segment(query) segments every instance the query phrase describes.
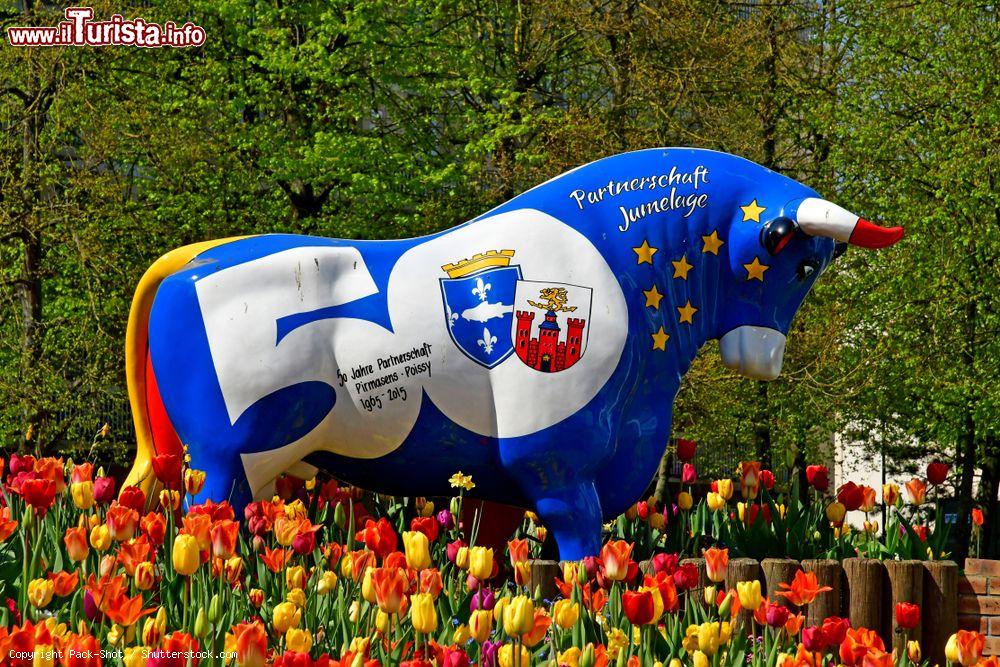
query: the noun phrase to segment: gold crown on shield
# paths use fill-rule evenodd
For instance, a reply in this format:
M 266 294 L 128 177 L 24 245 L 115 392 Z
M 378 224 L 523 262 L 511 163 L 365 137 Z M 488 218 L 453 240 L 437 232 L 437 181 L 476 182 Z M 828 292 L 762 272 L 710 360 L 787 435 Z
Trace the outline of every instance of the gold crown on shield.
M 515 253 L 515 250 L 490 250 L 482 253 L 477 253 L 469 259 L 464 259 L 458 262 L 446 264 L 441 267 L 451 278 L 458 278 L 466 276 L 487 268 L 502 267 L 508 267 Z

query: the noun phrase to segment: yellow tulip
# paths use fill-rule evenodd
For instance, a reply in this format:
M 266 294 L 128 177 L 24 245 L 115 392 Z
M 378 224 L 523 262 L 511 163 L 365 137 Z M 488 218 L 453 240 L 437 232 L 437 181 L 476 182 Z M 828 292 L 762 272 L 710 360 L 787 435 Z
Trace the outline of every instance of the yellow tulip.
M 88 480 L 71 484 L 71 493 L 74 504 L 79 510 L 89 510 L 94 506 L 95 502 L 93 491 L 93 482 Z
M 690 510 L 693 504 L 693 500 L 691 494 L 685 491 L 683 491 L 678 494 L 677 499 L 677 504 L 681 510 Z
M 372 578 L 373 568 L 365 568 L 365 570 L 362 582 L 362 590 L 361 590 L 363 599 L 372 604 L 377 604 L 377 598 Z
M 35 607 L 40 609 L 46 607 L 52 600 L 54 593 L 54 583 L 48 579 L 35 579 L 28 583 L 28 601 Z
M 847 512 L 845 505 L 839 502 L 833 502 L 828 505 L 826 509 L 826 518 L 832 523 L 839 524 L 843 522 Z
M 174 568 L 177 573 L 186 576 L 193 574 L 198 568 L 200 564 L 200 552 L 198 542 L 194 536 L 186 534 L 181 534 L 176 537 L 174 544 L 172 555 L 172 559 Z
M 285 634 L 285 640 L 287 648 L 292 651 L 300 653 L 306 653 L 311 649 L 313 642 L 312 633 L 307 629 L 289 628 Z
M 437 627 L 438 620 L 434 604 L 434 599 L 432 595 L 428 593 L 418 593 L 411 596 L 410 601 L 410 618 L 415 632 L 426 634 L 433 632 Z
M 288 568 L 285 573 L 286 583 L 287 588 L 291 589 L 298 588 L 305 588 L 306 574 L 304 567 L 300 565 L 296 565 Z
M 568 667 L 579 667 L 580 660 L 582 652 L 580 648 L 575 646 L 573 646 L 568 649 L 558 654 L 558 663 L 560 666 L 565 665 Z
M 456 554 L 456 558 L 455 563 L 459 569 L 467 570 L 469 566 L 469 548 L 464 546 L 459 548 Z
M 204 485 L 206 477 L 206 472 L 189 468 L 185 470 L 184 479 L 185 491 L 190 495 L 196 495 L 200 493 Z
M 419 571 L 425 569 L 431 565 L 431 557 L 429 551 L 429 542 L 427 537 L 423 532 L 417 531 L 404 531 L 403 536 L 404 548 L 407 564 L 411 569 Z
M 469 573 L 478 579 L 483 580 L 487 579 L 492 575 L 493 565 L 493 549 L 480 546 L 476 546 L 469 549 Z
M 334 590 L 338 581 L 337 575 L 332 571 L 327 570 L 322 573 L 317 583 L 317 593 L 322 596 L 328 594 Z
M 513 598 L 503 611 L 504 630 L 508 636 L 513 637 L 529 633 L 533 629 L 534 623 L 534 606 L 531 600 L 526 596 L 520 595 Z
M 33 658 L 32 667 L 54 667 L 55 663 L 55 653 L 52 645 L 36 645 L 33 650 Z
M 662 512 L 654 512 L 649 515 L 648 521 L 651 528 L 659 530 L 665 526 L 666 522 L 666 518 Z
M 755 611 L 760 607 L 762 600 L 761 586 L 759 580 L 744 582 L 738 582 L 736 585 L 739 599 L 742 607 L 750 611 Z
M 304 609 L 306 605 L 306 597 L 303 589 L 296 588 L 289 591 L 286 596 L 286 600 L 294 604 L 301 609 Z
M 124 653 L 123 660 L 125 667 L 145 667 L 147 663 L 147 655 L 153 650 L 146 646 L 136 646 L 134 647 L 128 647 L 124 649 Z
M 157 612 L 154 618 L 147 619 L 143 627 L 142 640 L 145 645 L 152 646 L 158 645 L 165 634 L 167 620 L 165 608 L 160 607 Z
M 465 645 L 471 638 L 471 634 L 468 626 L 464 624 L 460 624 L 456 629 L 452 637 L 452 642 L 460 646 Z
M 137 565 L 134 575 L 134 582 L 137 589 L 141 591 L 145 591 L 150 590 L 155 582 L 155 576 L 154 567 L 152 563 L 148 561 L 144 561 Z
M 560 599 L 553 605 L 552 612 L 552 616 L 558 626 L 563 629 L 568 629 L 575 625 L 579 618 L 579 605 L 568 599 Z
M 479 643 L 482 644 L 488 639 L 492 631 L 493 623 L 493 617 L 490 611 L 480 609 L 472 612 L 470 616 L 468 625 L 471 636 Z
M 718 650 L 720 643 L 720 624 L 717 622 L 707 622 L 700 624 L 698 632 L 698 649 L 706 656 L 713 656 Z
M 99 552 L 103 552 L 109 549 L 112 543 L 112 536 L 110 530 L 107 525 L 102 523 L 91 530 L 90 535 L 90 543 L 93 548 Z
M 710 663 L 708 658 L 706 654 L 700 650 L 696 650 L 693 655 L 693 663 L 694 667 L 709 667 Z
M 703 590 L 703 599 L 706 605 L 713 606 L 716 604 L 717 591 L 716 586 L 712 585 L 710 586 L 706 586 Z
M 912 663 L 917 664 L 921 663 L 921 651 L 920 642 L 912 640 L 907 643 L 907 656 Z
M 524 645 L 520 646 L 519 654 L 515 656 L 515 647 L 511 644 L 506 644 L 499 649 L 498 658 L 500 667 L 528 667 L 531 663 L 531 653 Z
M 715 512 L 725 507 L 726 501 L 718 492 L 709 492 L 707 495 L 707 503 L 709 510 Z
M 380 609 L 376 613 L 376 628 L 380 633 L 385 634 L 389 629 L 389 616 Z
M 497 598 L 493 611 L 493 617 L 495 621 L 500 622 L 503 617 L 504 611 L 509 603 L 510 598 L 505 597 Z
M 717 481 L 717 487 L 719 495 L 725 500 L 727 501 L 732 497 L 734 488 L 733 481 L 730 479 L 721 479 Z
M 272 619 L 275 631 L 281 634 L 285 634 L 291 628 L 297 627 L 301 619 L 301 610 L 294 603 L 285 601 L 274 607 Z

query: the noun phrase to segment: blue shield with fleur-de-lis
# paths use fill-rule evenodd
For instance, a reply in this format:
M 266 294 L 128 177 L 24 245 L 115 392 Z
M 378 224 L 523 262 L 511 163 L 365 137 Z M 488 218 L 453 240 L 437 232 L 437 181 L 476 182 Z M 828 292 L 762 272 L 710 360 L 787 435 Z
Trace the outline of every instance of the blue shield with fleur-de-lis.
M 487 368 L 493 368 L 510 356 L 513 351 L 513 342 L 510 334 L 513 318 L 514 296 L 517 283 L 521 278 L 520 266 L 516 265 L 486 269 L 470 275 L 457 278 L 444 278 L 440 279 L 446 322 L 450 336 L 459 349 L 472 360 Z

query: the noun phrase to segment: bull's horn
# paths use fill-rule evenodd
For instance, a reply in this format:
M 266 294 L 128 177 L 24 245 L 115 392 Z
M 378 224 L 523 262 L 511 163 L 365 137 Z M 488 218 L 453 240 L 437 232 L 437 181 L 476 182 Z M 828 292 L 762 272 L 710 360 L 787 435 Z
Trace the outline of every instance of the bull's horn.
M 902 227 L 884 228 L 869 222 L 833 203 L 819 198 L 805 198 L 798 206 L 796 220 L 802 230 L 811 236 L 824 236 L 856 246 L 874 249 L 893 245 L 903 237 L 904 231 Z

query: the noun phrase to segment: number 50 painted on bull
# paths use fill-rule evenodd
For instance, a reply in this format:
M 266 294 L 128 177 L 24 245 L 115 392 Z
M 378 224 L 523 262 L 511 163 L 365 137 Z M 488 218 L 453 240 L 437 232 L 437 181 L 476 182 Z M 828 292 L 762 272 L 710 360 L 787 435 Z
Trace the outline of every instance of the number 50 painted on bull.
M 673 147 L 612 156 L 568 172 L 461 226 L 423 238 L 392 241 L 351 241 L 292 235 L 266 235 L 196 244 L 169 253 L 152 265 L 137 290 L 129 322 L 126 356 L 129 386 L 139 446 L 129 483 L 152 487 L 151 457 L 188 446 L 193 466 L 209 472 L 202 497 L 244 504 L 285 471 L 307 463 L 364 488 L 397 495 L 449 495 L 448 479 L 458 468 L 474 476 L 477 496 L 538 511 L 566 560 L 598 552 L 602 520 L 620 514 L 646 490 L 670 434 L 672 404 L 681 378 L 706 340 L 718 338 L 724 364 L 751 378 L 774 379 L 780 372 L 789 323 L 809 290 L 845 244 L 878 249 L 900 240 L 903 229 L 878 227 L 825 200 L 804 185 L 734 155 Z

